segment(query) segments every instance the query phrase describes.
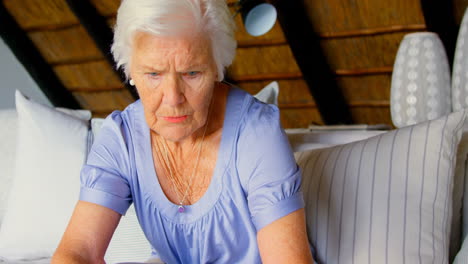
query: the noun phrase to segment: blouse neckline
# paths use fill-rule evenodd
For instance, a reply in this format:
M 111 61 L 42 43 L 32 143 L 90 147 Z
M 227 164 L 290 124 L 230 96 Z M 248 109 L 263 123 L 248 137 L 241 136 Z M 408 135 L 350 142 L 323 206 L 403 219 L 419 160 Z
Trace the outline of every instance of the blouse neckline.
M 137 176 L 145 178 L 143 182 L 148 183 L 142 187 L 142 196 L 150 201 L 155 208 L 166 218 L 176 223 L 189 223 L 195 221 L 210 211 L 218 200 L 222 192 L 223 184 L 223 177 L 232 153 L 232 145 L 234 141 L 232 136 L 236 134 L 237 126 L 241 113 L 242 99 L 245 92 L 236 87 L 232 87 L 229 91 L 225 111 L 222 134 L 216 163 L 210 183 L 207 189 L 203 195 L 198 201 L 191 205 L 184 205 L 185 211 L 181 213 L 178 210 L 179 205 L 170 201 L 162 190 L 154 165 L 151 146 L 150 131 L 144 117 L 143 109 L 140 111 L 138 123 L 142 133 L 140 134 L 143 138 L 140 148 L 136 150 L 136 153 L 141 153 L 141 157 L 136 157 L 144 168 L 140 171 L 145 171 L 150 173 L 143 173 Z

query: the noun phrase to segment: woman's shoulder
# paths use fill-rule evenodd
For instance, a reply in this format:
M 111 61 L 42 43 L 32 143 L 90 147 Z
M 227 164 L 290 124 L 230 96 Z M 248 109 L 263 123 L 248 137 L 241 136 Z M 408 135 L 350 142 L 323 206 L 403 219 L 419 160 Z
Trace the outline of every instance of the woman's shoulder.
M 138 100 L 133 103 L 129 105 L 123 110 L 115 110 L 110 114 L 106 117 L 102 125 L 104 127 L 108 127 L 121 128 L 124 126 L 130 126 L 134 125 L 135 120 L 139 118 L 143 113 L 143 108 L 140 100 Z
M 236 109 L 241 113 L 237 113 L 241 118 L 241 122 L 266 122 L 268 123 L 273 120 L 277 120 L 279 117 L 279 110 L 277 106 L 273 104 L 269 104 L 258 100 L 255 96 L 250 94 L 244 90 L 235 86 L 231 88 L 231 90 L 228 99 L 229 105 L 232 107 L 228 107 L 228 111 L 235 112 Z
M 255 130 L 271 129 L 271 126 L 280 126 L 280 112 L 277 106 L 272 104 L 269 104 L 262 102 L 253 96 L 250 95 L 251 98 L 245 108 L 245 113 L 243 116 L 242 124 L 243 122 L 245 124 L 245 128 L 250 130 L 253 129 Z
M 140 116 L 143 116 L 141 103 L 139 100 L 126 107 L 123 111 L 117 110 L 114 111 L 106 117 L 99 128 L 97 133 L 95 133 L 95 143 L 100 143 L 106 145 L 112 143 L 120 146 L 126 149 L 132 144 L 133 138 L 137 138 L 133 135 L 138 132 L 137 124 L 139 123 Z
M 228 120 L 236 120 L 233 122 L 227 122 L 227 124 L 233 123 L 233 125 L 225 127 L 233 133 L 236 140 L 236 145 L 249 147 L 260 144 L 260 142 L 266 142 L 267 145 L 279 140 L 282 139 L 284 132 L 282 128 L 279 109 L 276 105 L 264 103 L 260 101 L 253 96 L 238 88 L 236 88 L 230 93 L 237 93 L 239 96 L 233 96 L 230 103 L 231 107 L 228 107 L 228 110 L 234 110 L 229 114 L 230 116 Z

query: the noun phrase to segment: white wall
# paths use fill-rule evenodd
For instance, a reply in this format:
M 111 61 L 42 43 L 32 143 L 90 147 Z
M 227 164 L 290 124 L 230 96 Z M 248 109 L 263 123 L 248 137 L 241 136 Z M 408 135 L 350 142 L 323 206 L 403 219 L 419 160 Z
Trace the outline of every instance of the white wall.
M 0 37 L 0 109 L 9 108 L 14 108 L 15 106 L 14 94 L 16 89 L 20 90 L 23 94 L 37 102 L 49 105 L 51 105 L 50 101 L 47 98 L 14 55 L 4 42 Z

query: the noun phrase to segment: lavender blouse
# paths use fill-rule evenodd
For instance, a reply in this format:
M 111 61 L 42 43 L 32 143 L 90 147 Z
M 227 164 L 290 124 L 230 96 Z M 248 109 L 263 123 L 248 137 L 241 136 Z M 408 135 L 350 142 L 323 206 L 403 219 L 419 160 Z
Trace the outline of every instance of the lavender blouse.
M 155 172 L 151 149 L 149 129 L 145 121 L 141 101 L 136 101 L 121 112 L 117 110 L 107 117 L 82 170 L 80 200 L 98 204 L 124 214 L 132 202 L 144 234 L 153 247 L 153 253 L 167 263 L 261 263 L 256 237 L 257 231 L 276 220 L 303 207 L 304 203 L 300 190 L 301 176 L 286 136 L 280 124 L 278 107 L 262 103 L 247 93 L 237 88 L 232 88 L 229 93 L 218 158 L 211 182 L 203 197 L 193 205 L 185 206 L 185 212 L 179 214 L 177 205 L 169 201 L 163 192 Z

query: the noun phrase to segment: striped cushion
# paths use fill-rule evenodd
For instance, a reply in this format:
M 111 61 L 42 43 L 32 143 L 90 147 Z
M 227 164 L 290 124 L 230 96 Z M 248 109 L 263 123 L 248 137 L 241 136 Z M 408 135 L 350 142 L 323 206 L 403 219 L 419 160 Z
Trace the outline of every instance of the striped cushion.
M 302 186 L 306 203 L 308 237 L 316 250 L 318 263 L 448 263 L 449 234 L 452 211 L 452 197 L 454 162 L 461 131 L 467 112 L 458 112 L 438 119 L 403 128 L 361 141 L 329 148 L 296 153 L 296 160 L 303 170 L 303 181 Z

